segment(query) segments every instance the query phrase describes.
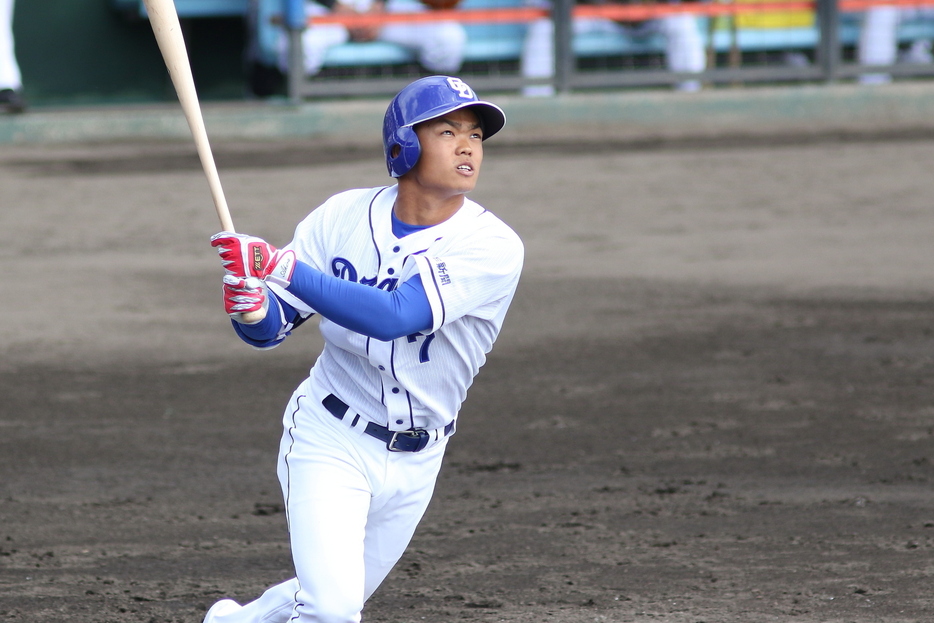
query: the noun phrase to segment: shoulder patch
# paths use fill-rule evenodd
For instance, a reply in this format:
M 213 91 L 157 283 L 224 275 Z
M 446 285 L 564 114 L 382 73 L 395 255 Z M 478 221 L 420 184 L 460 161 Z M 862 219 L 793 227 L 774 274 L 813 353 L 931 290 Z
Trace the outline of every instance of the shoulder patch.
M 438 279 L 439 286 L 449 285 L 452 281 L 445 262 L 437 259 L 434 262 L 434 269 Z

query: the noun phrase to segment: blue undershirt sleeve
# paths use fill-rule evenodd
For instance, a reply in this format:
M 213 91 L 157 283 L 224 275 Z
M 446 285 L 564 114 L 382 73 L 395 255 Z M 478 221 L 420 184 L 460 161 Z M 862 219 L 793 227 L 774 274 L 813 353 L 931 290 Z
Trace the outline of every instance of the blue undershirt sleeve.
M 300 261 L 296 265 L 288 291 L 326 318 L 343 327 L 369 337 L 384 341 L 388 341 L 431 329 L 433 322 L 432 310 L 420 276 L 413 277 L 394 290 L 388 291 L 327 275 Z
M 299 312 L 267 290 L 269 304 L 266 315 L 260 322 L 250 325 L 242 324 L 232 320 L 234 330 L 243 341 L 257 348 L 272 348 L 282 342 L 288 334 L 288 329 L 299 320 L 300 316 Z

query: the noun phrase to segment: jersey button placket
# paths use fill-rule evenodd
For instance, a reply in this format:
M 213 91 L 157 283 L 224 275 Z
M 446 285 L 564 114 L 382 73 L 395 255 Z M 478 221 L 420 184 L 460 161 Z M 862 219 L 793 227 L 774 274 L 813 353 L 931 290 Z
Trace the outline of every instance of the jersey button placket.
M 406 394 L 392 374 L 392 342 L 386 342 L 372 341 L 371 345 L 370 358 L 371 364 L 380 372 L 380 380 L 383 390 L 383 399 L 388 411 L 388 425 L 393 430 L 407 430 L 409 407 Z
M 405 391 L 403 391 L 396 381 L 390 377 L 384 375 L 385 400 L 388 410 L 388 414 L 391 430 L 404 430 L 408 428 L 409 420 L 409 406 Z

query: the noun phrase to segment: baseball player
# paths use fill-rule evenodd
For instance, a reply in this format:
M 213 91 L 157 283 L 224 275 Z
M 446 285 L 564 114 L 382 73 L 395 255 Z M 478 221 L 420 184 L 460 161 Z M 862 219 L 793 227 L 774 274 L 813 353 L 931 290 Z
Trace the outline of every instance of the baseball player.
M 312 76 L 318 74 L 323 66 L 328 48 L 348 42 L 382 41 L 396 44 L 414 51 L 420 64 L 431 72 L 446 73 L 459 71 L 462 64 L 467 37 L 466 31 L 462 25 L 450 20 L 418 24 L 392 23 L 379 28 L 351 29 L 338 24 L 311 25 L 302 32 L 302 48 L 305 75 Z M 311 18 L 331 12 L 340 13 L 416 12 L 428 10 L 428 6 L 417 0 L 310 0 L 305 3 L 306 15 Z M 279 71 L 287 72 L 289 59 L 288 40 L 284 34 L 278 40 Z
M 503 128 L 506 116 L 498 106 L 482 100 L 458 77 L 432 76 L 415 81 L 397 94 L 386 111 L 383 130 L 384 156 L 395 185 L 346 191 L 331 197 L 298 224 L 292 241 L 281 250 L 253 236 L 222 232 L 212 238 L 227 272 L 224 278 L 225 308 L 239 337 L 259 349 L 273 348 L 313 314 L 318 313 L 325 346 L 306 379 L 298 386 L 285 410 L 278 465 L 296 577 L 267 590 L 259 599 L 242 606 L 226 598 L 208 609 L 204 623 L 359 622 L 363 606 L 402 555 L 428 505 L 447 442 L 456 429 L 457 414 L 468 389 L 496 339 L 517 285 L 525 253 L 518 235 L 493 214 L 465 196 L 476 186 L 483 158 L 483 141 Z M 242 314 L 264 309 L 265 318 L 247 325 Z
M 865 12 L 859 37 L 857 54 L 859 63 L 866 66 L 890 66 L 900 62 L 912 64 L 931 64 L 934 60 L 931 50 L 931 41 L 926 39 L 915 40 L 904 54 L 899 55 L 899 44 L 897 34 L 898 26 L 902 21 L 919 18 L 934 19 L 934 7 L 903 7 L 879 5 L 870 7 Z M 864 73 L 858 78 L 861 84 L 883 84 L 891 82 L 891 75 L 887 73 Z
M 580 35 L 591 33 L 615 34 L 619 33 L 648 35 L 659 31 L 665 38 L 665 53 L 666 63 L 670 71 L 681 73 L 702 73 L 706 66 L 706 55 L 698 21 L 695 16 L 684 13 L 666 16 L 656 20 L 649 20 L 636 25 L 619 23 L 603 18 L 575 18 L 572 24 L 573 34 Z M 554 74 L 554 23 L 549 17 L 530 22 L 523 44 L 520 66 L 522 76 L 526 78 L 551 78 Z M 523 88 L 523 95 L 527 97 L 546 97 L 554 95 L 554 87 L 550 85 L 531 85 Z M 699 80 L 687 80 L 678 83 L 675 88 L 680 91 L 693 92 L 702 88 Z M 550 6 L 550 0 L 527 0 L 532 6 Z M 581 4 L 605 4 L 606 0 L 577 0 Z
M 0 0 L 0 110 L 11 113 L 23 112 L 27 106 L 22 94 L 23 85 L 20 69 L 15 55 L 14 46 L 13 24 L 14 0 Z

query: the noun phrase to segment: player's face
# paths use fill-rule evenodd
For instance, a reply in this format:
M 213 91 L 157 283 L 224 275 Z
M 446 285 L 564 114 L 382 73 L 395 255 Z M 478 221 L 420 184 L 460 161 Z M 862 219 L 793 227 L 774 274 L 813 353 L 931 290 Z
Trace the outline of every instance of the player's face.
M 483 157 L 482 132 L 478 116 L 469 109 L 460 109 L 438 118 L 419 124 L 415 129 L 420 142 L 421 152 L 417 163 L 410 173 L 425 190 L 434 194 L 450 196 L 464 194 L 473 190 L 478 178 Z

